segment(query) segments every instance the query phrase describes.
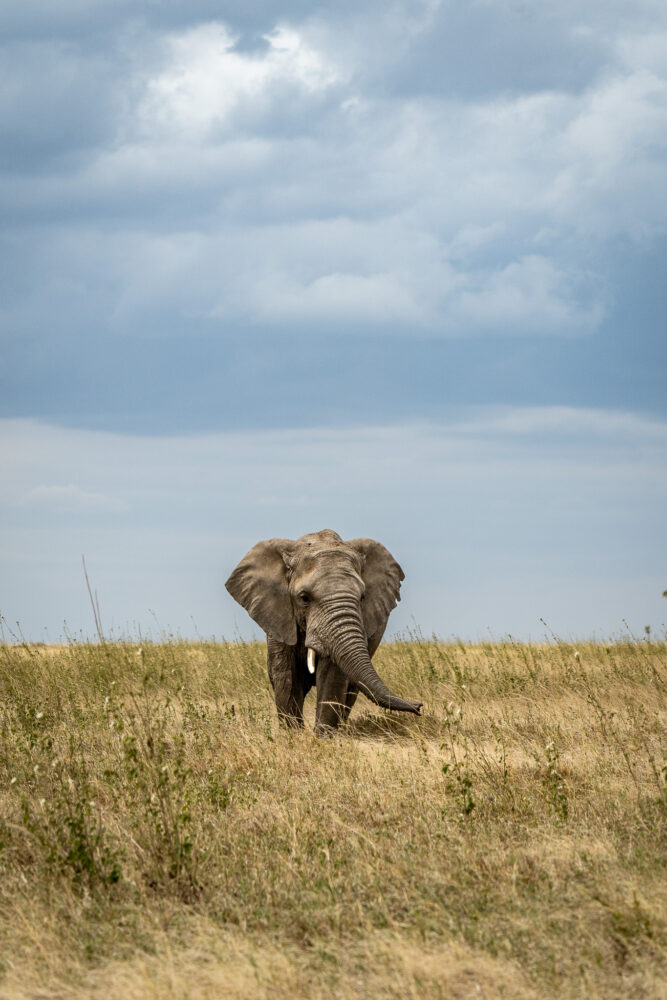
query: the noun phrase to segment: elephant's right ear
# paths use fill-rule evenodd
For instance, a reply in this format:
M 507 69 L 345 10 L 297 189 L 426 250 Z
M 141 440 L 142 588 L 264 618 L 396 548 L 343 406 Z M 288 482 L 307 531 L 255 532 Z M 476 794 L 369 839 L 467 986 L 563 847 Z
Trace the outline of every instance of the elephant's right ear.
M 297 628 L 288 587 L 285 558 L 293 550 L 295 543 L 287 539 L 270 539 L 256 544 L 247 554 L 233 571 L 226 582 L 226 588 L 235 600 L 242 605 L 256 623 L 270 636 L 290 645 L 295 645 L 297 641 Z

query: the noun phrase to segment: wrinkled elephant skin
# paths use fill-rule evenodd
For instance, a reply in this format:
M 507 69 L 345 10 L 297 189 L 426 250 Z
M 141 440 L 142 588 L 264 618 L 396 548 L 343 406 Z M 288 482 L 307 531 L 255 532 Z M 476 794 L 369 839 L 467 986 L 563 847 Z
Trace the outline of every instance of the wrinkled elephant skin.
M 370 661 L 382 638 L 390 612 L 400 598 L 400 584 L 405 574 L 384 545 L 365 537 L 344 542 L 335 531 L 325 530 L 296 539 L 271 539 L 257 543 L 238 564 L 225 584 L 228 590 L 267 634 L 268 668 L 280 720 L 290 726 L 303 727 L 303 700 L 313 685 L 317 688 L 316 731 L 330 732 L 346 719 L 360 691 L 381 707 L 418 714 L 422 703 L 403 700 L 387 688 Z

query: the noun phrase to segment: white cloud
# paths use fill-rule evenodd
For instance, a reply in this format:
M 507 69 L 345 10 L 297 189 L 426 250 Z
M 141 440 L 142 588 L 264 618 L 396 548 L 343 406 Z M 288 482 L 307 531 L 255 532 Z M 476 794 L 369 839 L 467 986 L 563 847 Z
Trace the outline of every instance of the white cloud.
M 363 275 L 335 272 L 318 276 L 311 283 L 298 285 L 287 276 L 274 275 L 259 283 L 257 303 L 259 318 L 269 322 L 282 322 L 313 323 L 329 328 L 333 325 L 343 333 L 347 323 L 355 334 L 361 322 L 366 327 L 392 327 L 397 324 L 416 323 L 423 325 L 424 317 L 405 276 L 388 273 Z
M 104 494 L 85 490 L 74 484 L 65 485 L 39 485 L 30 490 L 24 498 L 24 503 L 35 507 L 57 511 L 75 512 L 82 511 L 116 511 L 126 509 L 126 504 L 119 500 Z
M 635 236 L 643 227 L 665 232 L 667 209 L 659 194 L 664 178 L 667 126 L 667 81 L 647 72 L 616 73 L 595 82 L 580 94 L 551 92 L 471 102 L 433 101 L 407 106 L 399 116 L 394 106 L 398 127 L 393 145 L 379 153 L 400 181 L 405 201 L 409 192 L 415 200 L 410 213 L 424 226 L 453 241 L 464 227 L 487 228 L 491 236 L 501 225 L 506 242 L 520 241 L 526 252 L 538 245 L 546 228 L 552 253 L 562 253 L 559 243 L 567 243 L 569 253 L 581 251 L 579 240 L 604 241 L 619 235 Z
M 453 320 L 466 328 L 507 333 L 569 334 L 594 330 L 603 318 L 604 310 L 602 302 L 594 297 L 592 303 L 582 302 L 576 292 L 576 284 L 582 285 L 581 276 L 576 280 L 562 272 L 550 260 L 538 255 L 529 255 L 489 274 L 471 274 L 453 305 Z M 590 289 L 586 289 L 590 298 Z
M 643 72 L 648 72 L 664 79 L 667 75 L 667 31 L 658 29 L 656 24 L 653 30 L 647 33 L 635 33 L 631 32 L 616 38 L 616 48 L 622 63 L 632 70 Z
M 604 316 L 608 293 L 602 281 L 580 269 L 562 269 L 545 254 L 529 254 L 499 266 L 474 266 L 471 260 L 461 261 L 461 243 L 448 258 L 435 237 L 400 219 L 366 223 L 335 219 L 280 226 L 230 227 L 223 233 L 184 232 L 176 234 L 120 232 L 96 239 L 94 233 L 69 235 L 51 252 L 55 271 L 59 259 L 77 263 L 77 282 L 55 282 L 40 294 L 81 299 L 81 316 L 86 311 L 86 289 L 98 284 L 98 295 L 113 296 L 111 307 L 103 311 L 103 322 L 120 331 L 134 325 L 160 329 L 165 322 L 211 317 L 222 321 L 261 323 L 269 327 L 306 325 L 315 332 L 357 332 L 361 324 L 367 332 L 408 329 L 433 335 L 454 337 L 486 333 L 521 335 L 570 335 L 594 331 Z M 31 304 L 32 311 L 43 306 L 38 296 Z
M 285 87 L 310 94 L 324 90 L 338 80 L 338 73 L 322 54 L 307 44 L 298 31 L 280 25 L 265 38 L 267 49 L 260 54 L 239 52 L 235 48 L 238 40 L 222 22 L 209 22 L 170 36 L 165 40 L 166 65 L 148 81 L 145 97 L 139 111 L 139 118 L 147 132 L 163 138 L 170 135 L 185 142 L 206 140 L 214 129 L 229 126 L 234 112 L 240 108 L 251 114 L 255 112 L 258 104 L 269 103 L 286 96 Z
M 456 424 L 459 433 L 466 436 L 495 438 L 499 436 L 510 442 L 516 437 L 549 437 L 552 441 L 566 438 L 570 441 L 573 455 L 579 445 L 584 450 L 591 447 L 608 450 L 627 445 L 654 449 L 655 459 L 667 446 L 667 423 L 662 420 L 627 412 L 557 406 L 488 408 L 478 412 L 470 419 L 465 418 Z

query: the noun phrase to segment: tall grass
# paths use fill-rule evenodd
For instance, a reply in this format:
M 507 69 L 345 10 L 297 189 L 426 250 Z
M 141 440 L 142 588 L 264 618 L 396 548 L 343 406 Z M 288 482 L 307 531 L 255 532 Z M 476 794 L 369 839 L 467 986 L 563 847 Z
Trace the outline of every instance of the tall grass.
M 262 644 L 119 643 L 0 647 L 0 997 L 54 997 L 557 997 L 654 998 L 665 995 L 666 903 L 665 644 L 646 640 L 595 644 L 443 643 L 414 637 L 380 647 L 375 664 L 391 688 L 426 702 L 422 718 L 388 715 L 360 698 L 347 728 L 331 741 L 278 729 Z

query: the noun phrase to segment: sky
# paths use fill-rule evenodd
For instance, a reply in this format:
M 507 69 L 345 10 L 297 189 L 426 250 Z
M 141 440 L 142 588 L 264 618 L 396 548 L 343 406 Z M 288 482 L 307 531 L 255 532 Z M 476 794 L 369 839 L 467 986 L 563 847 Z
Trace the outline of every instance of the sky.
M 345 537 L 372 536 L 388 546 L 407 574 L 387 635 L 415 628 L 447 638 L 618 637 L 665 629 L 667 576 L 667 8 L 661 0 L 433 0 L 308 2 L 65 0 L 51 6 L 27 0 L 0 8 L 0 469 L 0 608 L 6 634 L 47 641 L 95 634 L 81 554 L 108 634 L 250 637 L 260 634 L 223 588 L 228 573 L 256 540 L 332 528 Z

